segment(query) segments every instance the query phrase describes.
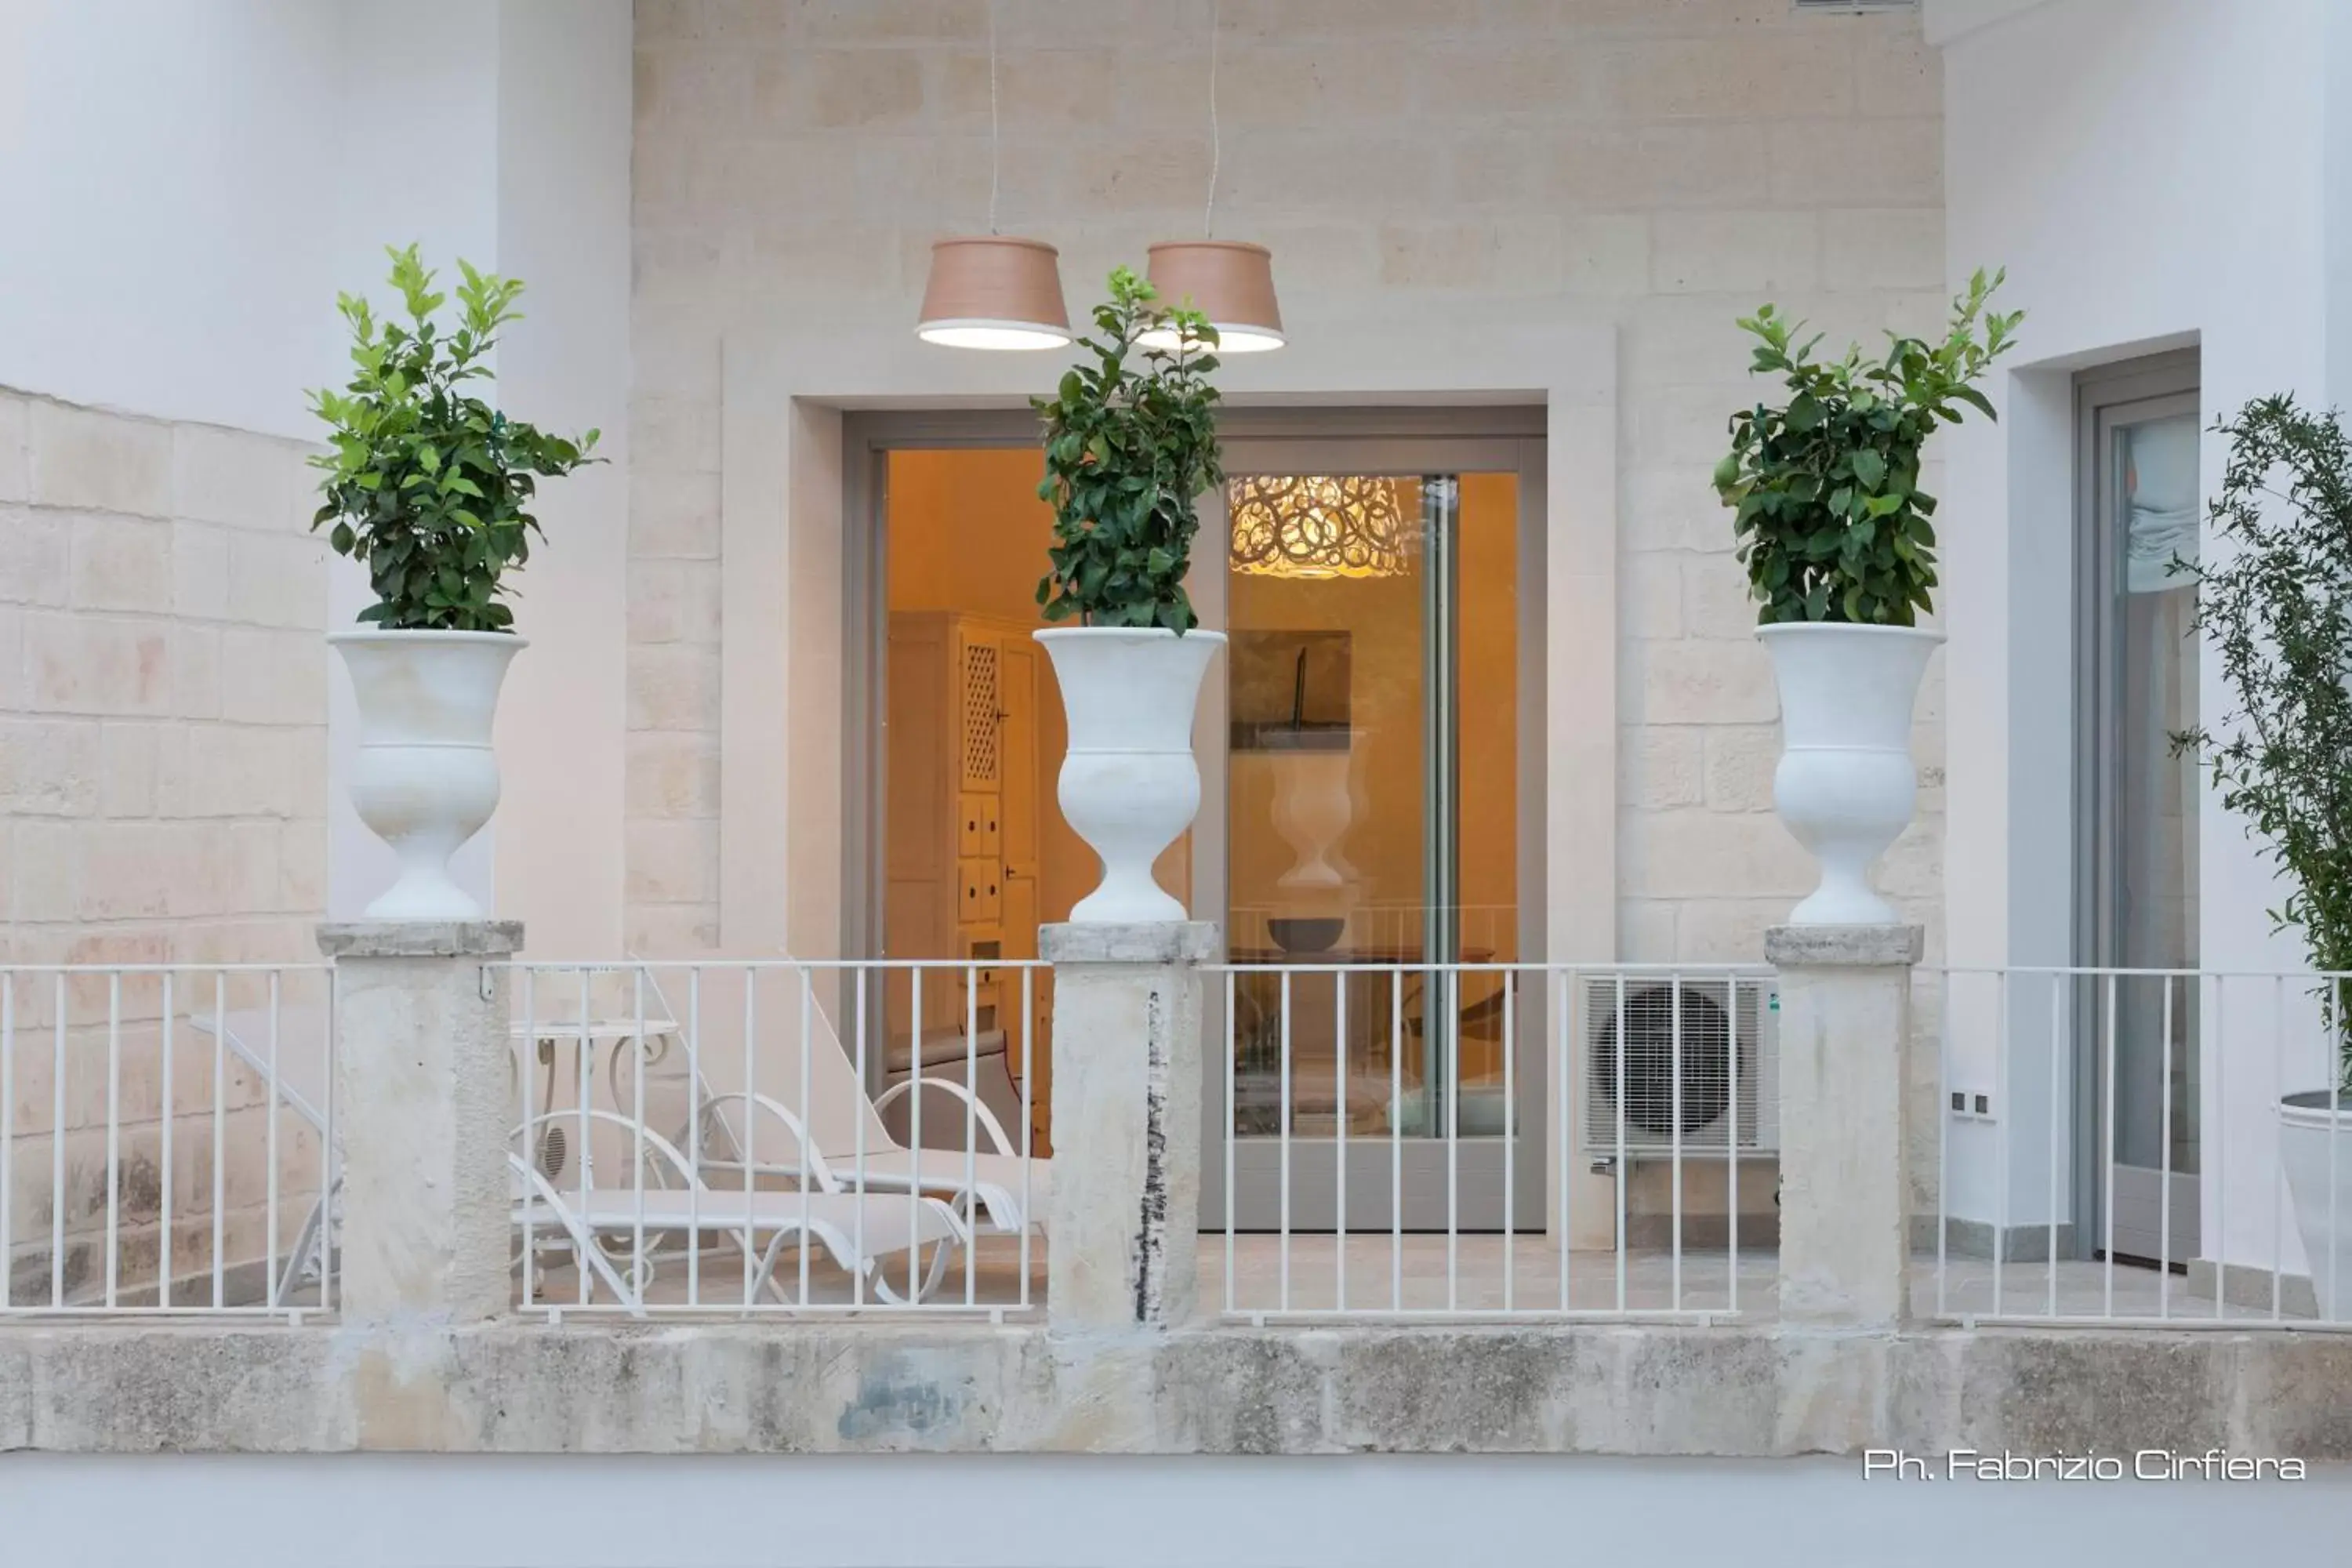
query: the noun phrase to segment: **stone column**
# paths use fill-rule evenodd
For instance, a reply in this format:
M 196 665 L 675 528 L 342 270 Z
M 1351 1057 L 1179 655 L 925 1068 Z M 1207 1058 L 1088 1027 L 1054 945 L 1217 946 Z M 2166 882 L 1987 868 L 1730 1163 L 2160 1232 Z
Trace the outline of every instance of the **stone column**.
M 521 945 L 520 922 L 370 921 L 320 926 L 319 945 L 335 963 L 335 1088 L 341 1163 L 340 1306 L 346 1321 L 478 1321 L 502 1314 L 510 1308 L 510 1191 L 507 1156 L 514 1115 L 508 972 L 498 965 Z
M 1198 1211 L 1202 1172 L 1202 980 L 1199 966 L 1215 952 L 1216 927 L 1204 921 L 1135 924 L 1056 924 L 1041 929 L 1041 953 L 1054 966 L 1052 1112 L 1054 1179 L 1047 1237 L 1049 1329 L 1058 1332 L 1160 1331 L 1191 1318 L 1197 1300 Z
M 1861 1328 L 1895 1327 L 1909 1318 L 1906 1066 L 1911 1048 L 1910 972 L 1923 952 L 1921 927 L 1891 926 L 1782 926 L 1767 931 L 1765 955 L 1780 973 L 1780 1242 L 1779 1262 L 1780 1312 L 1786 1321 Z

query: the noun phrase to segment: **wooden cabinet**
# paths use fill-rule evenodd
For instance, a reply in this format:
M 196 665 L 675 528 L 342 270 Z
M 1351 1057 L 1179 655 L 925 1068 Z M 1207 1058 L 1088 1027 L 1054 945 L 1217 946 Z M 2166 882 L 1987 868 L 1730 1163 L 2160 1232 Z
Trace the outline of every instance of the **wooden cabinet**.
M 1039 911 L 1039 651 L 1028 625 L 950 612 L 901 612 L 889 618 L 888 653 L 886 949 L 891 958 L 1026 959 L 1035 956 Z M 975 996 L 967 996 L 965 982 L 926 988 L 922 1032 L 961 1032 L 973 1007 L 982 1031 L 1003 1030 L 1011 1069 L 1019 1071 L 1021 997 L 1018 974 L 983 968 Z M 905 1039 L 906 1019 L 892 1018 L 893 1036 Z

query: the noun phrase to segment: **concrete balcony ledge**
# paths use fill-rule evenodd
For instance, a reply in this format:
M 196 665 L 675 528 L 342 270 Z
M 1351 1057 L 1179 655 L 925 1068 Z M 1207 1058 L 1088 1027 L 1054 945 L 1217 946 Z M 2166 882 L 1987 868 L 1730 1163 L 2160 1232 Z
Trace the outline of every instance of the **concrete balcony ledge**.
M 2294 1332 L 1940 1330 L 1864 1335 L 1771 1326 L 1220 1327 L 1096 1340 L 970 1324 L 487 1325 L 404 1332 L 328 1324 L 298 1326 L 33 1326 L 0 1331 L 0 1449 L 97 1453 L 391 1451 L 572 1454 L 987 1452 L 1264 1455 L 1449 1452 L 1743 1457 L 1852 1454 L 1866 1447 L 2126 1453 L 2145 1447 L 2352 1461 L 2352 1337 Z

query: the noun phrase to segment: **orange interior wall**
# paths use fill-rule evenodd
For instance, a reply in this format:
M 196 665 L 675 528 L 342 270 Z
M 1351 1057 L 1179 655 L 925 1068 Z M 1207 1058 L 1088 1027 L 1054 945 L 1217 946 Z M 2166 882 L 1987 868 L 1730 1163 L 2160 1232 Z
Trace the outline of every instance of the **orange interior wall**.
M 1355 774 L 1360 814 L 1342 838 L 1339 852 L 1361 879 L 1353 892 L 1358 903 L 1382 909 L 1377 922 L 1360 920 L 1346 939 L 1351 943 L 1418 939 L 1418 919 L 1396 910 L 1422 900 L 1424 773 L 1423 583 L 1417 558 L 1414 569 L 1393 576 L 1301 580 L 1235 574 L 1228 581 L 1230 623 L 1234 628 L 1350 632 L 1350 718 L 1357 732 Z M 1517 843 L 1517 504 L 1516 475 L 1478 473 L 1462 478 L 1458 540 L 1459 879 L 1465 947 L 1486 957 L 1515 959 Z M 1296 858 L 1274 826 L 1272 773 L 1237 752 L 1230 770 L 1229 868 L 1232 903 L 1238 910 L 1319 915 L 1323 909 L 1292 908 L 1276 883 Z M 1270 944 L 1259 913 L 1230 938 L 1239 947 L 1262 948 Z
M 1046 566 L 1052 531 L 1052 510 L 1035 495 L 1044 472 L 1041 450 L 1025 447 L 896 450 L 888 455 L 887 523 L 887 601 L 890 611 L 962 611 L 1045 626 L 1034 593 Z M 1047 922 L 1065 921 L 1075 903 L 1091 890 L 1099 874 L 1099 861 L 1063 819 L 1055 804 L 1055 782 L 1067 746 L 1066 723 L 1049 661 L 1045 661 L 1038 706 L 1041 914 Z M 1156 868 L 1161 883 L 1181 900 L 1190 898 L 1190 837 L 1171 847 Z

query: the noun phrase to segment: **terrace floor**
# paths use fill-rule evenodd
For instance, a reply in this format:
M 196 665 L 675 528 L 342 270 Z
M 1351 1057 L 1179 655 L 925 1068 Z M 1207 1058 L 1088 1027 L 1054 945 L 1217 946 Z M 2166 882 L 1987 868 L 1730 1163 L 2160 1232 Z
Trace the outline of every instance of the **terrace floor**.
M 1450 1246 L 1444 1235 L 1352 1236 L 1346 1241 L 1346 1296 L 1340 1295 L 1336 1240 L 1330 1235 L 1293 1235 L 1286 1248 L 1277 1235 L 1202 1236 L 1201 1304 L 1204 1313 L 1276 1321 L 1290 1317 L 1549 1314 L 1560 1310 L 1560 1251 L 1540 1237 L 1461 1236 Z M 2053 1275 L 2040 1261 L 1993 1264 L 1988 1259 L 1948 1258 L 1939 1301 L 1935 1258 L 1914 1260 L 1914 1310 L 1922 1319 L 2029 1318 L 2210 1321 L 2216 1314 L 2210 1291 L 2194 1292 L 2188 1279 L 2127 1264 L 2061 1260 Z M 1777 1311 L 1776 1256 L 1768 1248 L 1741 1253 L 1735 1301 L 1725 1255 L 1687 1249 L 1678 1262 L 1665 1251 L 1570 1253 L 1567 1263 L 1569 1311 L 1579 1313 L 1692 1314 L 1771 1318 Z M 1021 1315 L 1022 1250 L 1017 1237 L 983 1237 L 972 1271 L 956 1258 L 928 1305 Z M 731 1251 L 706 1251 L 693 1270 L 681 1254 L 658 1258 L 646 1300 L 654 1309 L 730 1310 L 743 1300 L 745 1280 L 740 1255 Z M 853 1303 L 851 1279 L 818 1254 L 812 1257 L 807 1279 L 811 1302 L 840 1307 Z M 578 1277 L 566 1261 L 533 1272 L 536 1296 L 541 1305 L 568 1308 L 578 1300 Z M 1041 1310 L 1047 1292 L 1045 1239 L 1032 1236 L 1028 1261 L 1031 1310 Z M 2266 1289 L 2226 1309 L 2231 1322 L 2257 1323 L 2272 1318 Z M 800 1289 L 799 1258 L 789 1252 L 779 1260 L 776 1276 L 788 1298 Z M 894 1286 L 905 1289 L 904 1255 L 890 1263 Z M 2307 1316 L 2288 1306 L 2279 1315 L 2285 1321 Z

